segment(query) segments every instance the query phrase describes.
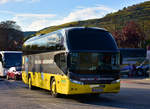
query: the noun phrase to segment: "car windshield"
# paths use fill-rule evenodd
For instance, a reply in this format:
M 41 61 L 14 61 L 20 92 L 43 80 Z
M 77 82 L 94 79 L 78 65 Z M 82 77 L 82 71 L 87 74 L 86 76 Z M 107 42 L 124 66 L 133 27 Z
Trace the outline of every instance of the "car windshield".
M 21 66 L 22 62 L 22 54 L 20 53 L 5 53 L 4 55 L 4 59 L 5 65 L 6 67 L 10 67 Z
M 22 69 L 21 65 L 20 67 L 16 67 L 16 71 L 21 71 Z
M 71 53 L 70 56 L 70 68 L 68 68 L 72 71 L 85 72 L 83 71 L 88 72 L 92 72 L 103 71 L 107 70 L 109 71 L 114 69 L 112 68 L 119 65 L 119 53 Z

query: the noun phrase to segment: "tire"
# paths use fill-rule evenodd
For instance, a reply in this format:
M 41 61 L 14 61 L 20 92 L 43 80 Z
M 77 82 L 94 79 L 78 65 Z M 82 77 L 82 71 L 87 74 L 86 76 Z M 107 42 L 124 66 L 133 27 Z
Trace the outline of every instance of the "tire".
M 29 77 L 28 82 L 28 89 L 33 90 L 34 88 L 34 86 L 32 86 L 32 81 L 31 77 Z
M 93 98 L 97 98 L 101 95 L 98 93 L 93 93 L 89 95 Z
M 57 94 L 56 82 L 54 78 L 53 77 L 50 84 L 51 94 L 52 96 L 57 98 L 61 95 L 58 93 Z
M 15 74 L 14 79 L 15 80 L 17 80 L 17 76 Z
M 142 69 L 138 69 L 137 74 L 138 76 L 142 76 L 143 75 L 144 77 L 144 70 Z

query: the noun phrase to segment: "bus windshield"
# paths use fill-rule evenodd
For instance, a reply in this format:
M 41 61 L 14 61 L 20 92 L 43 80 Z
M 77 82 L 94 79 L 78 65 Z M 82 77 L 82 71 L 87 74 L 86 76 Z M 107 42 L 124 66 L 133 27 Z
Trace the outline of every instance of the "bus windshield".
M 13 65 L 13 67 L 17 66 L 21 66 L 22 64 L 22 54 L 20 53 L 6 53 L 4 54 L 4 58 L 5 66 L 8 67 L 12 67 Z
M 109 72 L 113 70 L 114 68 L 114 70 L 119 70 L 119 53 L 71 53 L 70 56 L 70 65 L 69 70 L 72 71 L 84 73 L 84 72 L 87 73 L 95 73 L 99 71 L 103 71 L 103 72 L 107 71 Z M 115 69 L 116 67 L 117 66 L 118 66 L 117 69 Z

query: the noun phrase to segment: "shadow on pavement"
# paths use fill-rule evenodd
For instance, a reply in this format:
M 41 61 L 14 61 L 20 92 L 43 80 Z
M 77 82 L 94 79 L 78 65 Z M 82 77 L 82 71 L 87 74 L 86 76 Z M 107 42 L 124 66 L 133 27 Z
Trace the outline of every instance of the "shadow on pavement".
M 146 89 L 130 88 L 121 88 L 121 92 L 117 94 L 102 94 L 98 97 L 94 97 L 87 95 L 79 95 L 71 96 L 67 96 L 66 99 L 76 100 L 78 102 L 89 105 L 104 107 L 107 106 L 105 107 L 120 108 L 129 108 L 136 109 L 134 108 L 139 109 L 149 109 L 150 105 L 149 100 L 150 102 L 150 89 Z
M 10 82 L 6 80 L 6 85 L 7 83 L 10 87 L 11 85 L 15 88 L 14 89 L 20 87 L 24 88 L 25 91 L 26 89 L 26 94 L 24 95 L 21 94 L 24 92 L 20 92 L 20 93 L 22 96 L 20 97 L 34 98 L 32 99 L 43 100 L 45 103 L 45 99 L 47 103 L 51 101 L 50 100 L 57 103 L 58 104 L 63 104 L 67 105 L 69 104 L 74 105 L 87 106 L 89 105 L 90 107 L 93 106 L 93 108 L 96 107 L 102 107 L 119 108 L 136 109 L 149 109 L 150 105 L 149 100 L 150 102 L 150 86 L 148 85 L 143 86 L 146 88 L 142 88 L 138 86 L 137 88 L 129 87 L 131 88 L 121 87 L 120 93 L 116 94 L 100 94 L 99 96 L 83 95 L 69 95 L 71 96 L 62 95 L 61 98 L 52 98 L 49 91 L 38 88 L 37 88 L 34 90 L 27 90 L 27 86 L 25 84 L 24 86 L 22 82 Z M 15 87 L 15 84 L 17 84 L 17 87 Z M 135 85 L 137 84 L 133 84 L 130 86 Z M 13 89 L 11 86 L 10 88 Z M 42 96 L 45 95 L 47 96 Z

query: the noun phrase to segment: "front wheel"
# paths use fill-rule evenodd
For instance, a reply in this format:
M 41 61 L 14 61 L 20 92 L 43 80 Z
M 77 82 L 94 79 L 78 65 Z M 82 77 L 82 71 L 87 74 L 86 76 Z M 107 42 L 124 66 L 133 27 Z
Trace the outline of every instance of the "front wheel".
M 32 90 L 33 88 L 34 90 L 34 86 L 32 86 L 32 81 L 31 77 L 29 77 L 28 82 L 28 88 Z
M 57 93 L 56 82 L 54 78 L 52 78 L 50 86 L 51 90 L 51 95 L 54 97 L 59 97 L 59 93 Z
M 15 74 L 14 79 L 15 80 L 17 80 L 17 76 Z
M 101 95 L 98 93 L 93 93 L 89 95 L 93 98 L 97 98 Z
M 142 69 L 138 69 L 137 71 L 137 75 L 140 76 L 144 75 L 144 70 Z

